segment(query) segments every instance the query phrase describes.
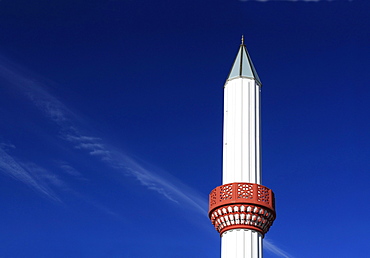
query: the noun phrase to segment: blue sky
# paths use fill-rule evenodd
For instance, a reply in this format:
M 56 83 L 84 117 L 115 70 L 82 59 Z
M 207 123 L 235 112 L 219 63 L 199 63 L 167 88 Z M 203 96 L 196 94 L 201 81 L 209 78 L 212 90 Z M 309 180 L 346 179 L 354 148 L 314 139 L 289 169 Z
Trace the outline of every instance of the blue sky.
M 262 148 L 263 184 L 274 190 L 276 197 L 277 219 L 265 238 L 264 257 L 369 257 L 368 242 L 370 201 L 369 144 L 370 20 L 368 16 L 370 4 L 367 0 L 299 1 L 164 1 L 121 1 L 117 0 L 63 1 L 46 1 L 2 0 L 0 4 L 0 186 L 1 213 L 0 218 L 0 257 L 219 257 L 220 239 L 207 217 L 208 193 L 221 183 L 223 86 L 239 46 L 242 33 L 262 83 Z

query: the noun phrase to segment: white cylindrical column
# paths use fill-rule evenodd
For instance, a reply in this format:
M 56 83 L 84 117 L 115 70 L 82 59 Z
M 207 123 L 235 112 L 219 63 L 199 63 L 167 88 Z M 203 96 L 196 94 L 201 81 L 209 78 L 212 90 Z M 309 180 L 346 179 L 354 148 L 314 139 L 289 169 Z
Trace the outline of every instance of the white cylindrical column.
M 236 182 L 246 182 L 250 183 L 261 184 L 261 171 L 260 142 L 260 87 L 254 79 L 240 77 L 227 81 L 224 87 L 224 125 L 223 148 L 223 185 Z M 224 232 L 221 237 L 221 258 L 262 258 L 262 235 L 258 232 L 246 229 L 235 229 Z
M 236 229 L 230 230 L 222 234 L 221 239 L 221 258 L 262 258 L 262 250 L 263 238 L 261 234 L 255 231 L 242 229 Z
M 244 182 L 261 184 L 261 168 L 260 145 L 260 87 L 254 79 L 244 78 L 239 77 L 226 82 L 224 89 L 224 125 L 223 148 L 223 184 L 238 182 Z

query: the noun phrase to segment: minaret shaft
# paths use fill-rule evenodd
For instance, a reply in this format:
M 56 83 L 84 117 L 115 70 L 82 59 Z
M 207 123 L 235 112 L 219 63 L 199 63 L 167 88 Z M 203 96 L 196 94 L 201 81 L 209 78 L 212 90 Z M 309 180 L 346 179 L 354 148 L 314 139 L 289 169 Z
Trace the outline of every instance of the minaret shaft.
M 223 148 L 223 185 L 238 182 L 244 182 L 257 184 L 261 184 L 261 168 L 260 145 L 260 87 L 254 79 L 238 77 L 227 81 L 224 87 L 224 125 Z M 262 258 L 262 242 L 263 237 L 261 233 L 247 229 L 235 229 L 224 232 L 221 236 L 221 258 Z
M 223 184 L 238 182 L 245 182 L 261 184 L 261 168 L 260 145 L 260 87 L 253 79 L 245 78 L 237 78 L 226 82 L 224 89 L 224 126 L 223 149 Z

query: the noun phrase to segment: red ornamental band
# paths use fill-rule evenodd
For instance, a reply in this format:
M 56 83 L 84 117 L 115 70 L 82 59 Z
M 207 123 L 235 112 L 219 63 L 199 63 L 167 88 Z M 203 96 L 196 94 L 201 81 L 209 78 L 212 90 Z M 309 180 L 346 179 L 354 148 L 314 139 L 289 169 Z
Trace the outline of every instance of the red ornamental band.
M 222 185 L 212 190 L 209 196 L 209 216 L 217 231 L 222 235 L 225 231 L 233 229 L 245 229 L 254 230 L 264 235 L 269 229 L 276 217 L 275 208 L 274 194 L 270 188 L 257 184 L 240 182 Z

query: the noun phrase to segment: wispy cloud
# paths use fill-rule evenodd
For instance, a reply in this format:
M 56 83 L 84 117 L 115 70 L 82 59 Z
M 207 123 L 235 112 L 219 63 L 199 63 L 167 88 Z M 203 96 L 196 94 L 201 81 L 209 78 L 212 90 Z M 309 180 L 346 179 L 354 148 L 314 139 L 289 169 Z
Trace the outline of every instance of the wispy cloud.
M 270 240 L 264 239 L 263 247 L 268 251 L 278 256 L 279 257 L 289 258 L 293 258 L 293 256 L 284 251 L 271 242 Z
M 0 171 L 4 174 L 9 176 L 25 184 L 34 190 L 55 201 L 61 202 L 55 193 L 49 186 L 49 183 L 59 187 L 63 185 L 63 182 L 55 175 L 42 168 L 35 165 L 31 163 L 27 164 L 23 164 L 15 159 L 4 150 L 0 147 Z
M 0 76 L 23 94 L 47 117 L 58 125 L 60 129 L 60 136 L 65 140 L 72 144 L 74 148 L 82 150 L 99 159 L 110 167 L 127 176 L 131 176 L 135 178 L 144 186 L 148 189 L 156 192 L 174 203 L 185 202 L 195 209 L 206 215 L 207 203 L 194 192 L 188 191 L 186 193 L 182 190 L 187 187 L 179 182 L 175 182 L 175 178 L 168 180 L 169 176 L 163 177 L 154 171 L 147 168 L 121 150 L 106 144 L 101 137 L 82 134 L 75 124 L 80 124 L 79 117 L 55 97 L 45 90 L 46 85 L 35 78 L 37 76 L 28 75 L 15 65 L 8 61 L 0 58 Z
M 119 161 L 115 164 L 119 169 L 119 167 L 126 168 L 129 172 L 137 178 L 141 184 L 161 194 L 170 200 L 177 203 L 181 200 L 182 203 L 186 203 L 190 205 L 202 214 L 207 215 L 208 201 L 201 197 L 190 188 L 186 186 L 170 175 L 166 175 L 165 177 L 161 176 L 152 172 L 154 169 L 149 170 L 145 165 L 142 164 L 130 157 L 121 153 L 117 152 L 113 157 L 115 161 Z M 165 174 L 165 171 L 157 171 L 158 173 Z
M 60 167 L 62 170 L 63 171 L 72 176 L 77 177 L 82 177 L 82 174 L 73 167 L 67 163 L 62 161 L 59 161 Z
M 102 138 L 79 135 L 71 135 L 69 134 L 64 137 L 74 144 L 75 148 L 85 150 L 91 155 L 99 157 L 106 164 L 112 168 L 126 175 L 135 177 L 141 184 L 149 189 L 154 191 L 171 201 L 179 204 L 179 200 L 184 201 L 200 212 L 205 215 L 207 214 L 207 201 L 200 197 L 190 189 L 184 191 L 187 187 L 173 178 L 169 181 L 170 174 L 165 177 L 159 175 L 159 173 L 164 174 L 166 173 L 157 169 L 150 169 L 146 167 L 153 167 L 147 164 L 147 166 L 143 165 L 145 162 L 139 162 L 122 151 L 106 144 L 104 144 Z
M 0 145 L 0 149 L 1 148 L 5 151 L 11 149 L 15 149 L 15 145 L 14 145 L 10 143 L 2 143 L 1 141 Z
M 80 199 L 104 213 L 116 218 L 123 219 L 120 215 L 103 205 L 70 188 L 64 180 L 56 173 L 45 169 L 33 163 L 19 161 L 8 153 L 4 146 L 11 148 L 16 148 L 11 144 L 0 143 L 0 172 L 14 179 L 23 183 L 43 196 L 51 200 L 60 204 L 64 203 L 55 190 L 58 190 L 63 192 L 67 192 Z M 61 162 L 61 168 L 67 173 L 81 180 L 87 181 L 82 175 L 82 174 L 75 169 L 64 162 Z

